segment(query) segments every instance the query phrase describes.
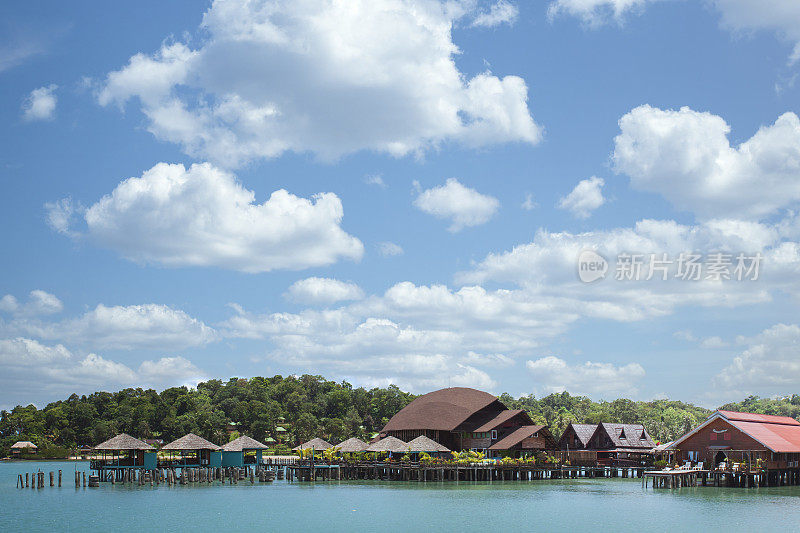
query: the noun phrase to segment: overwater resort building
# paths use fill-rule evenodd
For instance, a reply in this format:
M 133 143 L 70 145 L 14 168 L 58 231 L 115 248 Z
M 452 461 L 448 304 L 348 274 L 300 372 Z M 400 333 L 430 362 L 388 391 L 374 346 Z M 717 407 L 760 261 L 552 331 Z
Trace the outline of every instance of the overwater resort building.
M 164 455 L 161 459 L 159 466 L 170 468 L 178 467 L 183 468 L 193 468 L 218 467 L 222 466 L 222 448 L 199 436 L 190 433 L 163 446 L 161 450 Z
M 104 471 L 113 471 L 119 478 L 124 470 L 137 469 L 156 469 L 158 464 L 156 449 L 145 442 L 123 433 L 95 446 L 92 450 L 92 458 L 90 462 L 90 468 L 99 472 Z
M 702 463 L 704 468 L 730 469 L 740 463 L 775 471 L 786 471 L 793 470 L 796 478 L 800 464 L 800 422 L 790 417 L 745 413 L 721 410 L 712 414 L 709 418 L 675 441 L 669 446 L 675 461 L 679 463 L 690 461 L 695 464 Z
M 355 437 L 353 437 L 344 441 L 336 446 L 336 447 L 340 453 L 356 453 L 365 451 L 369 445 L 365 442 Z
M 241 436 L 222 446 L 222 461 L 221 466 L 226 467 L 237 467 L 241 468 L 247 465 L 256 465 L 261 463 L 263 450 L 268 450 L 268 446 L 248 436 Z
M 582 463 L 594 463 L 602 465 L 633 463 L 639 463 L 652 460 L 655 444 L 642 424 L 601 423 L 597 424 L 574 424 L 570 423 L 563 433 L 558 444 L 559 449 L 571 453 L 570 459 L 573 464 Z
M 516 454 L 555 449 L 556 445 L 547 427 L 535 424 L 524 410 L 511 410 L 492 394 L 470 388 L 454 387 L 438 390 L 418 397 L 392 417 L 380 433 L 382 440 L 391 436 L 406 442 L 424 436 L 453 451 L 472 450 L 484 452 L 489 456 L 497 455 L 501 452 Z

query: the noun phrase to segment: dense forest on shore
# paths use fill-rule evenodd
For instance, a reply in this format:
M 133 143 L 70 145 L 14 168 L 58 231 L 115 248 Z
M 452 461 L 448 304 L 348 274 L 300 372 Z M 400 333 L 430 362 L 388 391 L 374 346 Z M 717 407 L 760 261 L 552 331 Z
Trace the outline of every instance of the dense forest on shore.
M 352 436 L 368 438 L 416 396 L 391 385 L 386 388 L 356 388 L 346 382 L 336 383 L 320 376 L 304 375 L 283 377 L 217 380 L 200 383 L 196 389 L 173 387 L 159 393 L 153 389 L 129 388 L 114 393 L 97 392 L 87 396 L 72 395 L 65 400 L 53 402 L 42 409 L 29 405 L 0 412 L 0 456 L 8 456 L 10 445 L 19 440 L 29 440 L 40 446 L 40 455 L 63 456 L 65 451 L 80 446 L 97 444 L 120 432 L 125 432 L 140 438 L 160 438 L 166 443 L 191 431 L 221 445 L 230 438 L 230 427 L 261 441 L 271 437 L 291 445 L 318 435 L 336 443 Z M 623 399 L 599 402 L 564 392 L 537 399 L 533 396 L 513 397 L 504 393 L 499 398 L 510 408 L 526 409 L 536 422 L 549 425 L 557 438 L 569 422 L 593 423 L 602 422 L 643 423 L 656 441 L 671 441 L 712 413 L 707 409 L 678 401 L 660 400 L 646 402 Z M 800 395 L 778 399 L 765 399 L 752 396 L 741 402 L 722 406 L 726 409 L 799 417 L 800 413 Z

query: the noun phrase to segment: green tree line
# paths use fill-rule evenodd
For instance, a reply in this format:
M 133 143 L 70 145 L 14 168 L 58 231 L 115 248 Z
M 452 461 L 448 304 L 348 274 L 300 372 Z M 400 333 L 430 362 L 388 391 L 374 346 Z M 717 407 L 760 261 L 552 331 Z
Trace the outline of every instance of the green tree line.
M 0 455 L 8 455 L 11 444 L 20 440 L 31 440 L 44 451 L 95 445 L 122 431 L 140 438 L 161 438 L 166 443 L 191 431 L 220 445 L 229 439 L 228 429 L 234 422 L 237 431 L 260 440 L 281 437 L 290 446 L 319 435 L 332 442 L 339 442 L 354 435 L 366 440 L 415 397 L 393 385 L 385 388 L 356 388 L 345 381 L 336 382 L 312 375 L 259 377 L 247 379 L 211 380 L 198 384 L 197 388 L 175 387 L 159 392 L 152 389 L 129 388 L 116 392 L 97 392 L 54 402 L 41 409 L 31 405 L 0 411 Z M 539 398 L 532 396 L 513 397 L 505 392 L 499 398 L 511 409 L 526 409 L 535 422 L 548 425 L 557 439 L 569 422 L 586 423 L 613 422 L 644 424 L 655 440 L 665 442 L 676 438 L 709 416 L 710 410 L 691 404 L 672 400 L 636 401 L 625 399 L 596 402 L 584 396 L 573 396 L 566 392 Z M 798 417 L 800 413 L 800 395 L 785 398 L 767 399 L 752 396 L 738 403 L 724 405 L 725 409 Z M 284 427 L 288 433 L 276 434 L 278 426 Z
M 218 444 L 228 442 L 230 423 L 236 423 L 236 431 L 259 440 L 283 436 L 289 445 L 318 436 L 337 442 L 353 436 L 368 438 L 415 397 L 393 385 L 386 388 L 356 388 L 344 381 L 339 383 L 311 375 L 278 377 L 255 377 L 250 379 L 232 378 L 226 382 L 215 380 L 199 383 L 196 389 L 173 387 L 159 393 L 153 389 L 129 388 L 116 392 L 97 392 L 84 396 L 72 395 L 65 400 L 51 403 L 42 409 L 29 405 L 0 412 L 0 452 L 5 457 L 14 441 L 29 440 L 41 448 L 92 446 L 122 432 L 141 438 L 159 438 L 167 442 L 192 432 Z M 277 427 L 285 427 L 287 434 L 276 434 Z

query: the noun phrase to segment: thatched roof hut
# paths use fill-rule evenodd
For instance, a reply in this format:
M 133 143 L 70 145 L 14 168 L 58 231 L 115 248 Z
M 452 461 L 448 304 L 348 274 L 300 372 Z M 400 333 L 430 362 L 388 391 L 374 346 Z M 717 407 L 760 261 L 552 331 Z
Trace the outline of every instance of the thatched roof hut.
M 448 448 L 440 444 L 426 436 L 421 435 L 407 443 L 408 449 L 412 452 L 443 453 L 451 452 Z
M 220 447 L 212 443 L 207 440 L 192 433 L 190 433 L 182 437 L 165 445 L 162 449 L 167 451 L 172 450 L 178 451 L 201 450 L 208 450 L 217 451 L 221 449 Z
M 312 448 L 316 450 L 325 450 L 334 446 L 321 438 L 315 438 L 296 447 L 292 450 L 295 451 L 305 449 Z
M 135 438 L 125 433 L 121 433 L 110 439 L 94 447 L 93 450 L 102 451 L 123 451 L 138 450 L 151 451 L 155 449 L 143 441 Z
M 39 449 L 36 445 L 29 441 L 19 441 L 17 442 L 11 446 L 11 449 Z
M 268 449 L 268 446 L 248 436 L 241 436 L 236 439 L 222 446 L 222 451 L 235 452 L 240 452 L 244 450 L 259 450 Z
M 365 442 L 357 438 L 353 437 L 343 442 L 336 446 L 339 452 L 344 453 L 355 453 L 365 451 L 369 445 Z
M 408 451 L 408 444 L 397 438 L 392 436 L 388 436 L 380 440 L 369 445 L 365 451 L 372 452 L 387 452 L 402 453 Z

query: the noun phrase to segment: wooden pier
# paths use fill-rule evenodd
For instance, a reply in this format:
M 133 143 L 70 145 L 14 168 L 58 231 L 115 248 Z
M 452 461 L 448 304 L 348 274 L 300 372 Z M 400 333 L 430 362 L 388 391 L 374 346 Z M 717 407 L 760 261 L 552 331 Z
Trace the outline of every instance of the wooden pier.
M 645 471 L 642 481 L 642 487 L 647 488 L 651 479 L 653 488 L 665 488 L 676 489 L 684 487 L 704 486 L 754 488 L 762 487 L 796 485 L 800 484 L 800 468 L 771 470 L 716 470 L 684 469 Z
M 509 465 L 493 462 L 471 465 L 403 463 L 369 462 L 333 464 L 317 463 L 310 463 L 306 461 L 286 467 L 288 481 L 366 480 L 407 481 L 488 481 L 523 481 L 588 478 L 640 478 L 646 470 L 642 467 L 586 466 L 559 466 Z

